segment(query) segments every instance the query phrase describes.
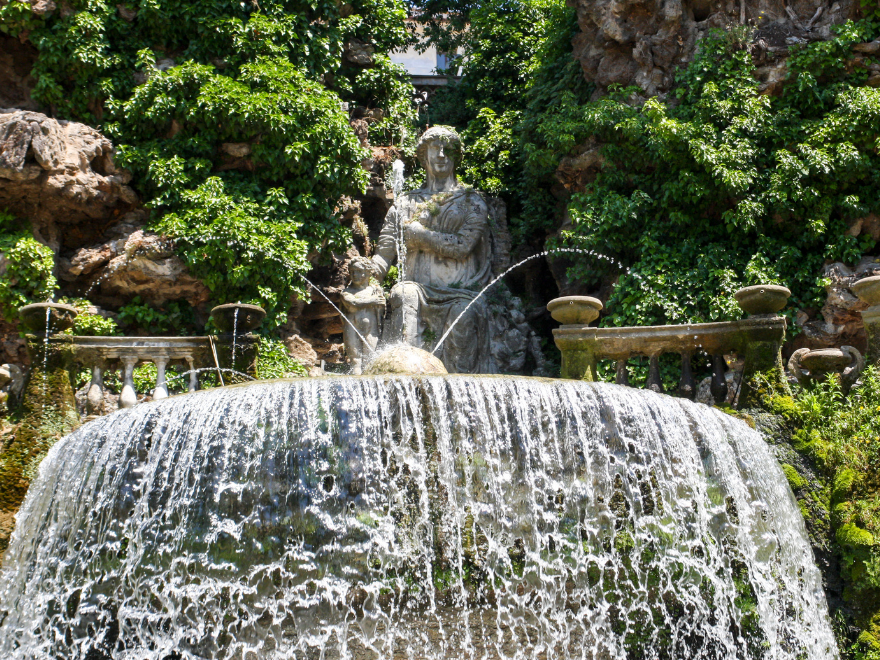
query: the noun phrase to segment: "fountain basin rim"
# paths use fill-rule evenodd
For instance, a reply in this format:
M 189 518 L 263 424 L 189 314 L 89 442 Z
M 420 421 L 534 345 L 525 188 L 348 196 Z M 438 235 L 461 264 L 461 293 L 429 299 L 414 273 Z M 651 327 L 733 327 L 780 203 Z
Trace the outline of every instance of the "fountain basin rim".
M 60 332 L 72 327 L 75 319 L 79 313 L 75 307 L 62 303 L 45 302 L 41 303 L 34 303 L 22 306 L 17 310 L 24 329 L 33 333 L 44 334 L 46 330 L 46 311 L 51 309 L 49 329 L 50 334 Z
M 258 328 L 267 315 L 265 309 L 257 305 L 241 303 L 228 303 L 212 307 L 210 315 L 220 332 L 231 333 L 235 330 L 241 335 Z M 235 320 L 235 310 L 239 310 L 237 324 Z

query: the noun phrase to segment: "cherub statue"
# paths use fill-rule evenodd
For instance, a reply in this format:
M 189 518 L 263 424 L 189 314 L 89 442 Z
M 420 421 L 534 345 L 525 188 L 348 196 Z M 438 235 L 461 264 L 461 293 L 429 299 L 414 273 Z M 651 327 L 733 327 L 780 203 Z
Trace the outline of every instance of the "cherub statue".
M 376 271 L 371 260 L 364 257 L 357 257 L 350 262 L 349 269 L 351 284 L 342 292 L 342 303 L 348 319 L 352 325 L 345 323 L 343 335 L 345 350 L 351 365 L 353 376 L 362 374 L 364 360 L 376 349 L 382 331 L 386 302 L 383 290 L 374 278 Z M 352 326 L 357 327 L 357 333 Z

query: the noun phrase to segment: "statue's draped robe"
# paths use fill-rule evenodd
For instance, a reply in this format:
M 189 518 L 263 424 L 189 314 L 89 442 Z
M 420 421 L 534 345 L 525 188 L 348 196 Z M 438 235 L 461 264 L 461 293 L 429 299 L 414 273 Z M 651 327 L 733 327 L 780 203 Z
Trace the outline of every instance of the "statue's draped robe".
M 392 289 L 390 322 L 386 325 L 383 342 L 402 341 L 431 351 L 459 315 L 491 279 L 492 245 L 487 205 L 479 193 L 470 189 L 460 188 L 451 192 L 431 194 L 428 190 L 418 190 L 402 195 L 388 212 L 380 235 L 374 260 L 384 275 L 395 260 L 404 277 Z M 474 303 L 454 327 L 436 354 L 451 373 L 487 373 L 492 372 L 488 331 L 488 310 L 484 297 Z M 405 249 L 398 255 L 398 245 L 403 242 L 403 226 L 417 220 L 427 231 L 406 241 Z

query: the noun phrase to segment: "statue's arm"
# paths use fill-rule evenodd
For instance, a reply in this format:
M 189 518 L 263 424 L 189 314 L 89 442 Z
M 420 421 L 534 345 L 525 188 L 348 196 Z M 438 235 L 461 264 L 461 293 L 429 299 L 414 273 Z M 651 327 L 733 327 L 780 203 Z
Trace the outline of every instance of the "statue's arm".
M 368 298 L 360 298 L 346 291 L 342 291 L 341 297 L 345 307 L 353 310 L 359 308 L 367 308 L 375 306 L 385 306 L 385 299 L 383 293 L 376 294 L 375 291 L 373 296 Z
M 384 221 L 372 260 L 376 267 L 377 271 L 377 279 L 383 280 L 397 255 L 397 242 L 396 238 L 398 219 L 398 213 L 396 207 L 392 206 L 389 210 Z
M 417 245 L 443 257 L 455 259 L 464 259 L 474 250 L 480 240 L 486 236 L 488 229 L 488 209 L 484 202 L 478 196 L 475 200 L 470 196 L 468 197 L 465 223 L 459 231 L 455 233 L 438 232 L 423 228 L 420 224 L 412 235 Z

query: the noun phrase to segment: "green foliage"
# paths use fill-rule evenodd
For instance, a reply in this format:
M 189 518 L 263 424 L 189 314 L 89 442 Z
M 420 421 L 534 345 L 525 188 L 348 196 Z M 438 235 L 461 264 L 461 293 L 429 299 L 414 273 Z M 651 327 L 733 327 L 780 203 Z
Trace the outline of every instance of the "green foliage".
M 576 13 L 559 0 L 495 0 L 463 8 L 470 20 L 469 30 L 453 39 L 461 50 L 462 82 L 435 93 L 429 117 L 432 122 L 450 124 L 458 127 L 467 146 L 461 179 L 479 189 L 502 196 L 508 204 L 511 228 L 518 242 L 542 245 L 545 232 L 552 231 L 556 224 L 558 202 L 551 193 L 559 160 L 574 144 L 561 149 L 555 133 L 544 130 L 547 122 L 588 99 L 593 88 L 584 81 L 579 65 L 571 54 L 571 39 L 578 30 Z M 442 47 L 448 37 L 429 31 Z M 440 3 L 427 3 L 436 11 L 440 11 Z M 460 5 L 447 2 L 450 12 Z
M 54 255 L 51 249 L 37 242 L 28 230 L 10 214 L 0 211 L 0 313 L 6 321 L 14 321 L 18 316 L 18 308 L 27 304 L 46 300 L 52 297 L 57 286 L 57 282 L 53 274 L 54 262 Z
M 876 126 L 880 118 L 880 91 L 865 86 L 868 69 L 848 67 L 852 44 L 880 36 L 880 23 L 871 19 L 839 26 L 836 38 L 793 49 L 786 92 L 777 98 L 760 94 L 749 49 L 750 28 L 717 31 L 703 40 L 693 62 L 678 73 L 676 89 L 666 98 L 638 99 L 639 89 L 611 89 L 608 96 L 593 100 L 569 49 L 575 16 L 559 3 L 522 1 L 515 4 L 494 2 L 465 7 L 473 23 L 472 33 L 462 37 L 464 82 L 436 95 L 431 120 L 458 125 L 471 149 L 465 159 L 463 180 L 507 198 L 515 240 L 539 244 L 559 227 L 560 201 L 551 193 L 561 159 L 585 154 L 595 174 L 577 183 L 567 208 L 572 224 L 552 243 L 583 249 L 569 275 L 589 285 L 617 278 L 604 325 L 629 325 L 700 322 L 734 319 L 740 314 L 730 295 L 741 286 L 762 282 L 787 284 L 793 291 L 791 309 L 818 306 L 825 293 L 818 275 L 827 259 L 855 262 L 875 245 L 871 238 L 846 235 L 850 221 L 880 209 L 875 191 L 880 181 Z
M 880 547 L 874 539 L 880 538 L 880 369 L 873 365 L 863 372 L 860 383 L 852 389 L 848 397 L 843 396 L 836 378 L 797 391 L 793 397 L 775 396 L 766 401 L 768 409 L 784 417 L 790 428 L 794 447 L 810 460 L 828 485 L 828 503 L 831 513 L 831 535 L 841 560 L 845 588 L 844 599 L 855 614 L 855 622 L 863 631 L 850 657 L 869 660 L 871 647 L 880 636 Z M 794 490 L 805 486 L 806 482 L 791 465 L 782 465 Z
M 306 376 L 307 372 L 304 366 L 288 354 L 282 341 L 260 336 L 259 341 L 257 363 L 257 378 L 264 379 Z
M 338 220 L 334 205 L 342 195 L 355 193 L 368 183 L 361 162 L 366 155 L 352 131 L 343 103 L 383 108 L 385 117 L 371 128 L 376 135 L 399 140 L 411 118 L 410 85 L 403 69 L 392 64 L 385 53 L 407 42 L 403 0 L 358 0 L 346 4 L 325 0 L 264 0 L 260 2 L 133 0 L 121 5 L 100 0 L 79 0 L 70 12 L 55 12 L 36 18 L 27 2 L 13 0 L 0 7 L 0 29 L 14 36 L 27 37 L 38 50 L 33 97 L 60 117 L 95 125 L 115 140 L 118 164 L 130 169 L 153 219 L 153 228 L 177 240 L 179 250 L 196 275 L 204 278 L 216 301 L 251 300 L 267 308 L 270 327 L 282 321 L 291 293 L 304 290 L 301 274 L 311 267 L 307 259 L 349 246 L 349 232 Z M 352 66 L 343 56 L 346 44 L 356 38 L 375 48 L 373 67 Z M 137 12 L 134 20 L 125 20 L 123 12 Z
M 781 98 L 759 95 L 750 54 L 728 34 L 717 32 L 704 40 L 692 64 L 678 76 L 677 105 L 654 98 L 637 107 L 609 97 L 568 110 L 542 127 L 557 136 L 557 154 L 594 138 L 598 145 L 596 178 L 568 206 L 574 227 L 563 234 L 565 244 L 614 257 L 619 266 L 594 258 L 579 258 L 571 275 L 590 283 L 623 272 L 608 306 L 613 312 L 605 324 L 626 325 L 698 322 L 732 319 L 739 313 L 730 296 L 739 287 L 761 282 L 786 284 L 793 290 L 792 308 L 815 306 L 825 296 L 819 274 L 826 260 L 856 261 L 875 245 L 873 239 L 847 236 L 848 221 L 880 209 L 875 191 L 880 180 L 880 161 L 875 150 L 880 91 L 864 86 L 866 70 L 847 73 L 845 65 L 851 44 L 872 36 L 869 26 L 847 23 L 834 40 L 805 45 L 789 59 L 789 83 Z
M 60 302 L 74 306 L 79 311 L 72 327 L 63 333 L 78 336 L 109 336 L 121 334 L 117 324 L 112 318 L 107 318 L 91 312 L 92 306 L 87 300 L 78 298 L 72 299 L 62 298 Z
M 150 394 L 155 387 L 157 376 L 157 368 L 155 364 L 150 361 L 136 367 L 133 371 L 132 375 L 136 392 L 140 394 Z
M 118 318 L 119 324 L 129 331 L 138 330 L 150 335 L 159 335 L 170 334 L 179 336 L 194 333 L 196 322 L 193 308 L 185 301 L 168 301 L 159 308 L 143 301 L 139 296 L 135 296 L 131 302 L 120 308 Z

